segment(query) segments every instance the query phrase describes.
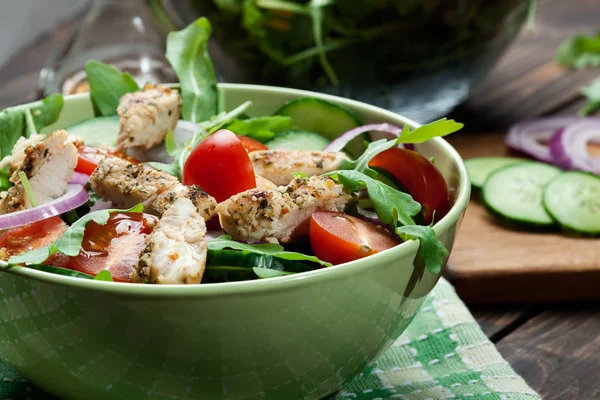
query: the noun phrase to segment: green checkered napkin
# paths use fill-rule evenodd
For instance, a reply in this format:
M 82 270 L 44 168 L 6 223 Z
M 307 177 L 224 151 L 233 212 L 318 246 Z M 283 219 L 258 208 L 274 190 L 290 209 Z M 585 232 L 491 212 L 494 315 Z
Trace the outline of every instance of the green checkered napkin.
M 364 400 L 389 399 L 424 400 L 451 399 L 467 399 L 532 400 L 541 398 L 511 368 L 480 329 L 449 283 L 442 279 L 407 330 L 378 360 L 347 385 L 335 396 L 335 400 L 352 399 Z M 5 362 L 0 361 L 0 400 L 49 400 L 52 398 L 31 385 Z

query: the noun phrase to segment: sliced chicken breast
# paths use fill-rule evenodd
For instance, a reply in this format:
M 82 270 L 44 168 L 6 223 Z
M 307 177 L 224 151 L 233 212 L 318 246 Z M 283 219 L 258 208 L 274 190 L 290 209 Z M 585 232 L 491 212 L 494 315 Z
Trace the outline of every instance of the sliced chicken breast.
M 12 150 L 12 154 L 5 156 L 0 162 L 0 170 L 8 166 L 10 174 L 13 174 L 21 165 L 26 155 L 25 151 L 29 146 L 34 146 L 40 142 L 45 139 L 45 135 L 35 134 L 28 138 L 20 137 L 15 144 Z
M 352 200 L 352 194 L 344 190 L 342 185 L 336 184 L 331 178 L 320 176 L 315 176 L 308 178 L 296 178 L 287 186 L 272 190 L 256 188 L 240 193 L 221 203 L 217 206 L 217 210 L 222 228 L 237 241 L 277 241 L 281 243 L 287 243 L 297 238 L 307 234 L 307 224 L 311 214 L 318 209 L 337 211 L 343 211 Z
M 294 173 L 302 173 L 309 177 L 337 170 L 340 162 L 348 157 L 342 152 L 304 151 L 265 150 L 263 151 L 256 151 L 249 154 L 251 160 L 256 174 L 278 185 L 286 185 L 292 181 Z
M 140 257 L 139 263 L 132 273 L 132 282 L 162 284 L 200 284 L 205 267 L 207 252 L 207 245 L 204 237 L 206 233 L 206 227 L 204 219 L 201 214 L 190 199 L 186 197 L 180 197 L 167 208 L 153 231 L 146 239 L 146 245 Z
M 126 94 L 121 97 L 117 111 L 121 122 L 119 134 L 117 138 L 117 148 L 121 151 L 125 149 L 135 147 L 147 150 L 161 143 L 165 138 L 169 130 L 174 130 L 178 121 L 182 105 L 182 101 L 178 91 L 163 87 L 147 84 L 142 91 Z
M 20 163 L 9 180 L 16 184 L 3 194 L 0 204 L 0 215 L 32 207 L 26 194 L 19 176 L 19 172 L 25 172 L 38 205 L 49 203 L 65 194 L 68 183 L 71 179 L 77 162 L 77 149 L 68 139 L 68 133 L 62 129 L 54 132 L 45 139 L 34 145 L 30 145 L 23 150 L 14 149 L 18 152 L 23 151 L 24 155 L 21 159 Z M 22 157 L 16 153 L 15 157 Z
M 256 183 L 256 187 L 261 189 L 276 190 L 278 186 L 272 182 L 258 175 L 255 175 Z

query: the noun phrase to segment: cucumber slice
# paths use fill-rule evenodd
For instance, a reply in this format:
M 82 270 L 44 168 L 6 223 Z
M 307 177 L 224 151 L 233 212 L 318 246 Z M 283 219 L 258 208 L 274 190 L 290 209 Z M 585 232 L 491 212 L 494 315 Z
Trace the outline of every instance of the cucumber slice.
M 324 137 L 318 134 L 312 132 L 296 130 L 292 130 L 277 134 L 275 138 L 265 143 L 265 144 L 269 149 L 298 150 L 317 151 L 321 151 L 328 145 L 330 141 Z
M 508 165 L 523 161 L 525 160 L 513 157 L 478 157 L 476 158 L 472 158 L 465 160 L 465 165 L 469 174 L 470 179 L 472 186 L 481 189 L 490 174 L 499 169 Z
M 247 268 L 234 266 L 220 266 L 216 267 L 206 267 L 202 279 L 202 283 L 214 283 L 231 282 L 252 280 L 257 279 L 257 276 L 251 268 Z
M 241 267 L 250 269 L 254 267 L 261 268 L 292 272 L 303 272 L 313 270 L 320 267 L 316 264 L 313 266 L 299 262 L 268 255 L 249 252 L 250 251 L 226 250 L 212 250 L 208 251 L 206 265 L 208 267 L 230 266 Z
M 561 173 L 560 169 L 549 165 L 536 162 L 522 162 L 504 167 L 492 173 L 486 181 L 482 189 L 482 197 L 484 205 L 492 212 L 499 215 L 507 220 L 528 227 L 546 227 L 554 225 L 554 220 L 546 211 L 542 203 L 543 194 L 545 185 Z
M 318 133 L 328 139 L 333 140 L 343 133 L 364 124 L 360 120 L 354 113 L 345 108 L 329 102 L 314 98 L 308 97 L 287 101 L 276 113 L 276 115 L 288 116 L 292 118 L 299 129 L 306 131 Z M 366 137 L 362 135 L 351 141 L 346 147 L 346 150 L 350 152 L 352 156 L 357 157 L 365 150 L 364 142 Z
M 563 228 L 587 235 L 595 236 L 600 235 L 600 177 L 584 172 L 572 171 L 563 173 L 559 175 L 549 182 L 544 191 L 543 199 L 543 203 L 546 210 Z
M 107 116 L 101 117 L 92 118 L 70 126 L 71 127 L 66 128 L 69 134 L 79 137 L 83 140 L 86 146 L 96 147 L 102 145 L 115 146 L 120 127 L 120 121 L 118 116 Z

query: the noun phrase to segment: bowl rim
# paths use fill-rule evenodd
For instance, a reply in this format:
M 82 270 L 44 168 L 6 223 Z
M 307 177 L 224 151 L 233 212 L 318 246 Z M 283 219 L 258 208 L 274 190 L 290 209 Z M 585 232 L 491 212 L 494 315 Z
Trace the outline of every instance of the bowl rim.
M 254 294 L 258 292 L 287 290 L 300 285 L 311 284 L 316 281 L 348 278 L 373 264 L 384 264 L 406 256 L 412 252 L 416 253 L 418 242 L 411 240 L 387 250 L 359 260 L 311 271 L 279 277 L 247 281 L 215 283 L 204 285 L 184 285 L 176 284 L 150 285 L 81 279 L 67 276 L 54 274 L 25 267 L 12 267 L 0 266 L 0 271 L 22 277 L 48 283 L 80 289 L 111 293 L 124 296 L 145 297 L 143 298 L 172 296 L 177 297 L 211 297 L 215 295 Z M 236 89 L 271 94 L 284 92 L 298 97 L 309 96 L 315 97 L 362 110 L 366 113 L 375 113 L 384 115 L 388 122 L 407 124 L 413 128 L 419 127 L 419 124 L 403 116 L 376 106 L 337 96 L 297 89 L 272 86 L 245 84 L 218 83 L 219 89 L 224 91 Z M 471 188 L 466 168 L 458 152 L 444 139 L 437 137 L 430 140 L 443 151 L 458 168 L 458 182 L 455 201 L 451 209 L 433 228 L 437 233 L 445 231 L 458 222 L 469 201 Z M 89 93 L 65 96 L 65 104 L 69 99 L 89 98 Z M 15 107 L 24 107 L 37 103 L 33 102 Z

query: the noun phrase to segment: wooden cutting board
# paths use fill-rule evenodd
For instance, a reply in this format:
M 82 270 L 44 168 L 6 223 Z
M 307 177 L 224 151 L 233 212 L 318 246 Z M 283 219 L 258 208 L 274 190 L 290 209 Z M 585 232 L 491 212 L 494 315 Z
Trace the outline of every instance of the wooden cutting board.
M 600 299 L 600 239 L 577 238 L 555 233 L 536 233 L 512 230 L 500 225 L 479 203 L 474 194 L 468 207 L 445 273 L 455 286 L 462 299 L 470 303 L 535 302 Z M 507 155 L 503 142 L 503 134 L 476 135 L 459 133 L 449 140 L 465 158 L 481 156 L 492 156 Z

